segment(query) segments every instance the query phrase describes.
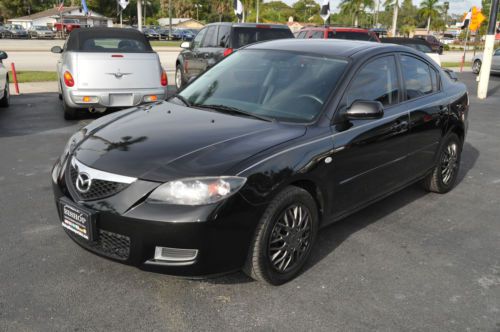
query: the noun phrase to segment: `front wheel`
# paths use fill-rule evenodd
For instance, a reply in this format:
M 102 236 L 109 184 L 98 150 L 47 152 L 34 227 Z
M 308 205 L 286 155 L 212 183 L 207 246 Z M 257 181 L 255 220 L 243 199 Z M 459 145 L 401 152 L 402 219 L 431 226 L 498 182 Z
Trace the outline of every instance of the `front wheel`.
M 298 275 L 309 258 L 312 248 L 315 242 L 319 221 L 318 210 L 314 199 L 306 190 L 293 186 L 286 188 L 274 198 L 267 208 L 258 224 L 255 235 L 250 248 L 248 258 L 243 270 L 247 275 L 256 280 L 265 282 L 274 285 L 278 285 L 288 282 Z
M 460 163 L 462 147 L 462 143 L 460 139 L 456 134 L 452 133 L 446 137 L 439 152 L 438 161 L 431 173 L 424 179 L 423 183 L 424 187 L 427 191 L 439 193 L 448 193 L 454 186 L 458 175 Z
M 472 68 L 473 73 L 478 74 L 480 73 L 481 66 L 482 64 L 480 60 L 475 60 L 477 61 L 474 61 Z
M 10 103 L 10 89 L 9 82 L 9 78 L 7 75 L 6 80 L 6 84 L 4 90 L 4 95 L 0 101 L 0 107 L 8 107 Z
M 181 89 L 184 84 L 184 76 L 181 65 L 179 63 L 176 67 L 175 78 L 175 82 L 177 90 Z

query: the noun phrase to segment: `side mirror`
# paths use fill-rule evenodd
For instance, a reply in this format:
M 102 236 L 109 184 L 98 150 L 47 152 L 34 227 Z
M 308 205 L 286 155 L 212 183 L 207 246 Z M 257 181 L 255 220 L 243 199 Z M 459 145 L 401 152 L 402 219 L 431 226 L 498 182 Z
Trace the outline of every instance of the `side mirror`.
M 346 118 L 350 120 L 361 120 L 376 119 L 381 118 L 384 114 L 383 106 L 380 102 L 376 101 L 367 101 L 360 100 L 353 102 L 350 108 L 347 109 L 345 113 Z
M 7 59 L 8 58 L 8 54 L 6 52 L 2 51 L 0 51 L 0 61 L 3 60 Z
M 187 42 L 182 42 L 180 46 L 181 48 L 185 49 L 189 49 L 191 45 L 191 43 L 186 41 Z
M 51 52 L 54 53 L 59 54 L 63 52 L 63 49 L 59 46 L 55 46 L 51 48 Z

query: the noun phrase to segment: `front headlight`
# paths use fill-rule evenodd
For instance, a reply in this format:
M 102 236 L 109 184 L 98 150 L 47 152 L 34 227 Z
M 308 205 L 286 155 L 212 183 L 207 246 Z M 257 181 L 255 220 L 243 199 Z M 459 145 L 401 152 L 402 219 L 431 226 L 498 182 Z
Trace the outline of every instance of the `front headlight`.
M 246 178 L 226 176 L 220 177 L 213 177 L 193 178 L 181 179 L 168 182 L 155 189 L 148 198 L 148 201 L 152 203 L 163 203 L 181 205 L 204 205 L 218 202 L 229 197 L 238 191 L 246 183 Z

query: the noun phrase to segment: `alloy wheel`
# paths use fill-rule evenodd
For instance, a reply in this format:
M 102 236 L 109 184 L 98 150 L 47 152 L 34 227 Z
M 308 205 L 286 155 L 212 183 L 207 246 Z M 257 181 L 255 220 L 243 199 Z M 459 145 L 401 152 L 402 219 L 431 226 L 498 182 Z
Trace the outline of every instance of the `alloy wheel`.
M 274 269 L 281 273 L 285 273 L 289 271 L 299 264 L 311 245 L 311 239 L 312 235 L 311 228 L 312 219 L 309 211 L 303 204 L 294 204 L 286 209 L 280 216 L 274 226 L 270 236 L 268 248 L 268 257 Z
M 177 89 L 180 89 L 182 85 L 182 73 L 180 68 L 179 67 L 176 69 L 175 80 Z
M 458 155 L 457 151 L 458 147 L 455 142 L 451 142 L 444 151 L 443 156 L 441 162 L 441 175 L 443 184 L 447 185 L 451 180 L 455 174 L 457 168 L 458 162 Z
M 477 62 L 474 62 L 473 67 L 473 72 L 475 73 L 479 73 L 481 68 L 481 63 L 479 61 L 475 61 Z

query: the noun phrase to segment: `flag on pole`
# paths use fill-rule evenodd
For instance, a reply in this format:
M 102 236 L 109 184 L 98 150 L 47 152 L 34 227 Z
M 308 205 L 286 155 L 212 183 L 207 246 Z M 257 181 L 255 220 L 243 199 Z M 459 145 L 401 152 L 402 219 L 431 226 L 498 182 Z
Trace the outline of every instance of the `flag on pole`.
M 320 15 L 324 21 L 328 20 L 328 19 L 330 15 L 330 0 L 324 0 L 322 3 L 320 11 Z
M 89 11 L 86 3 L 86 0 L 81 0 L 81 2 L 82 8 L 86 16 L 87 14 L 88 16 Z
M 472 8 L 471 8 L 468 13 L 466 13 L 463 19 L 463 20 L 462 24 L 461 29 L 467 29 L 469 26 L 472 16 Z
M 117 0 L 119 6 L 120 6 L 122 10 L 126 9 L 127 5 L 128 7 L 129 1 L 130 0 Z
M 63 10 L 64 6 L 64 2 L 63 0 L 57 8 L 57 11 L 60 12 Z
M 243 15 L 243 6 L 241 1 L 239 0 L 233 0 L 233 4 L 234 10 L 235 15 L 237 16 L 239 20 L 241 20 Z

